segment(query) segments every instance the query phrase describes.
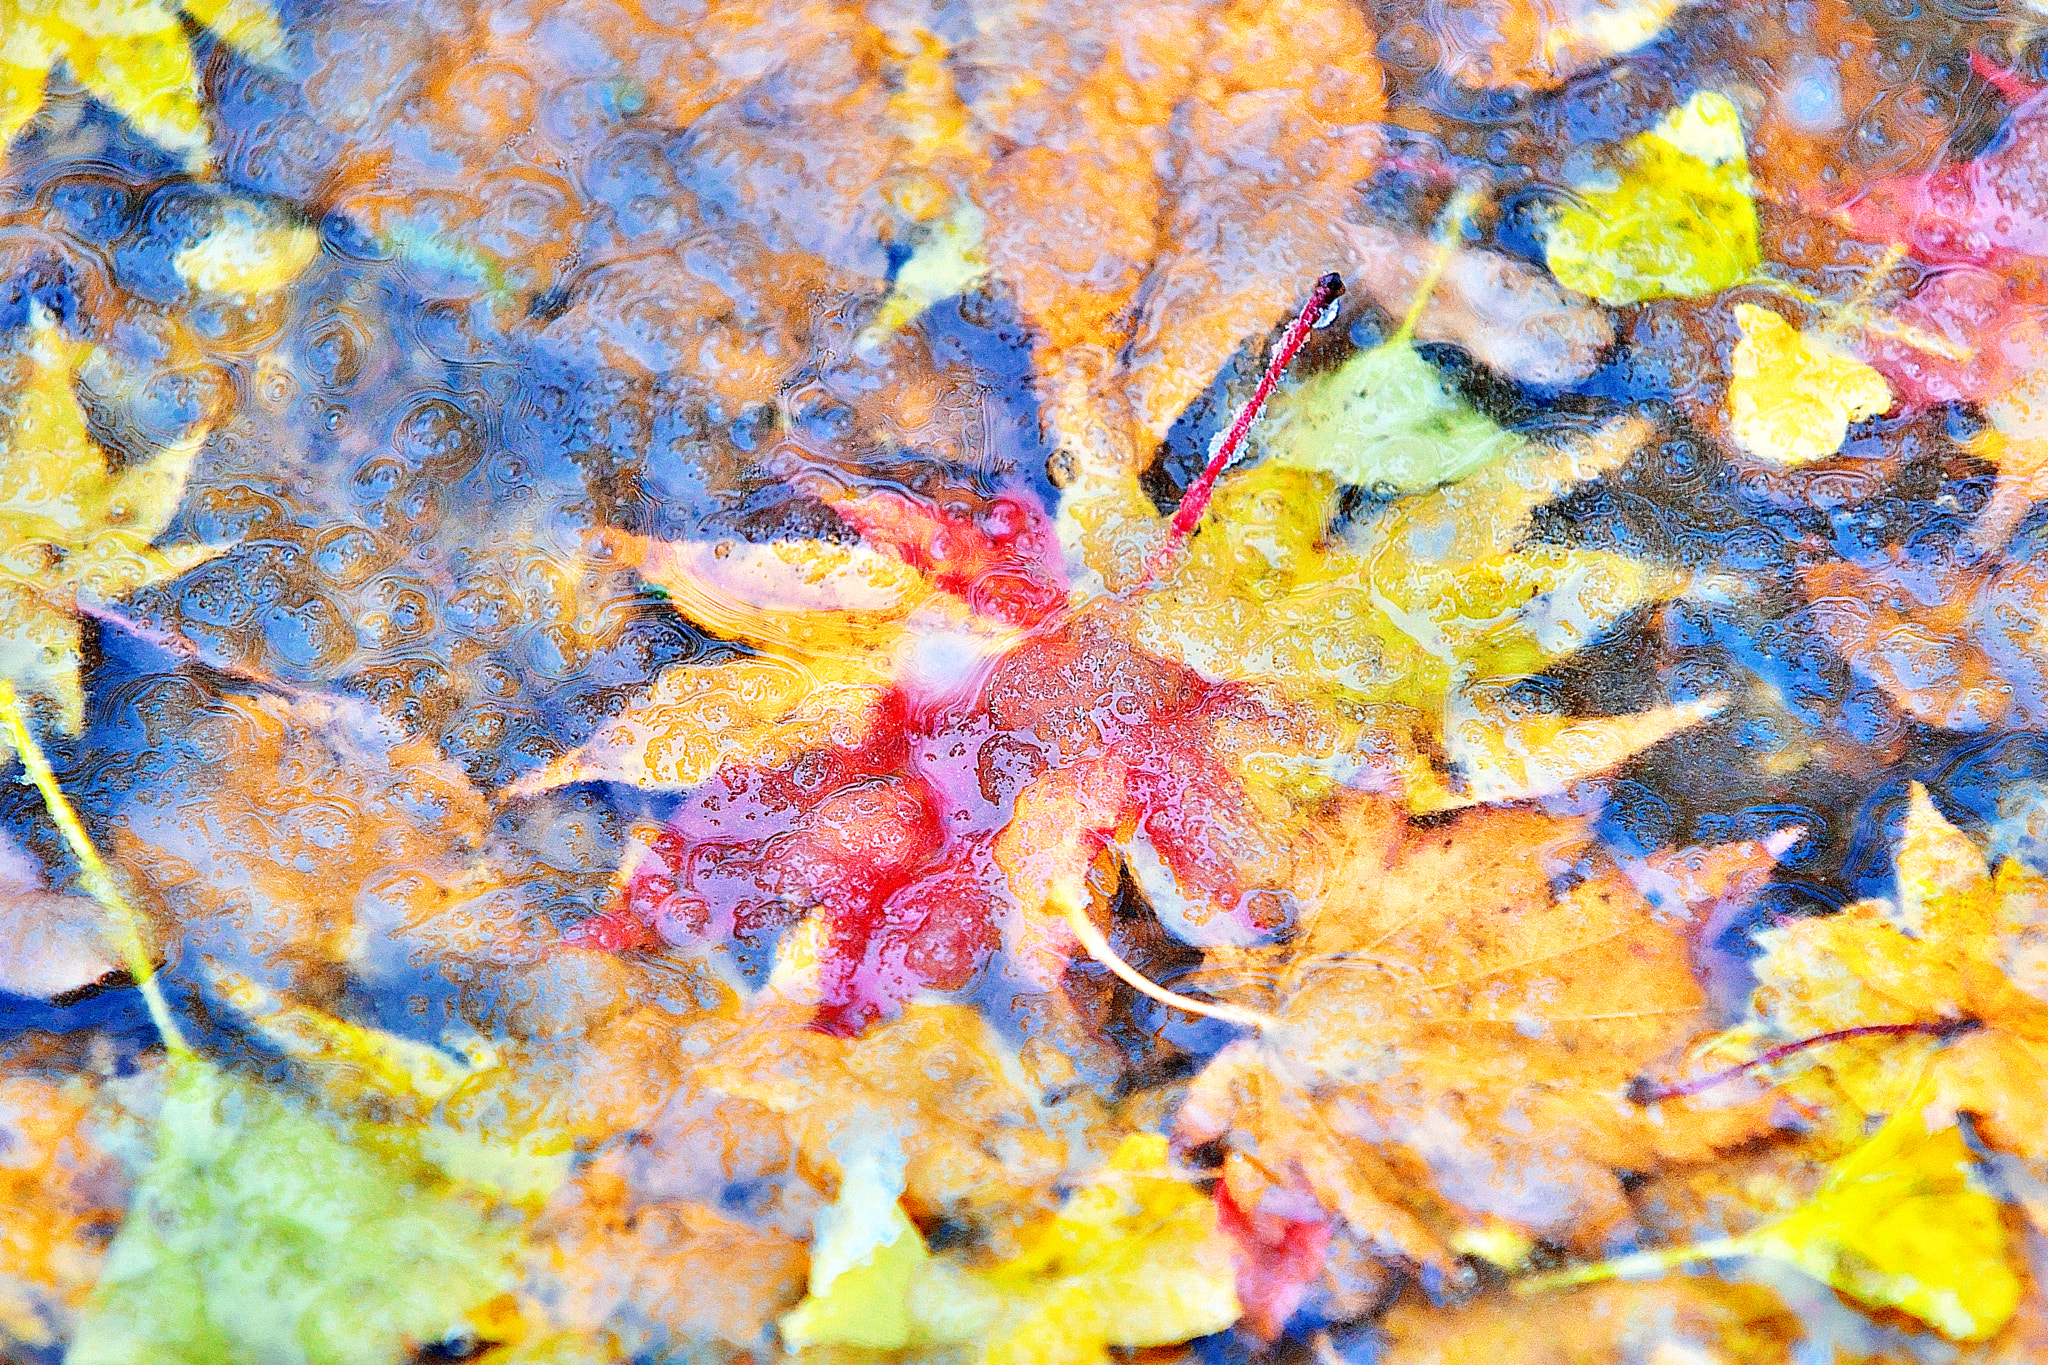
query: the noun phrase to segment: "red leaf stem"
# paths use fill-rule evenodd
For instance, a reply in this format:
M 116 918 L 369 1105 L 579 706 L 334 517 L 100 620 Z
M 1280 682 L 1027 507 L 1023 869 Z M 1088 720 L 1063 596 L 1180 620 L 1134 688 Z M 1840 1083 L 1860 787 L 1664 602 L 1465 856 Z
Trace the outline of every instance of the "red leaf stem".
M 1867 1037 L 1925 1035 L 1944 1040 L 1980 1027 L 1980 1021 L 1972 1019 L 1919 1022 L 1858 1026 L 1804 1038 L 1769 1049 L 1754 1059 L 1706 1076 L 1662 1087 L 1639 1077 L 1630 1088 L 1630 1099 L 1639 1104 L 1646 1105 L 1670 1099 L 1691 1096 L 1737 1078 L 1754 1069 L 1769 1065 L 1815 1046 Z
M 1240 407 L 1226 437 L 1216 448 L 1201 475 L 1187 489 L 1170 526 L 1168 536 L 1151 557 L 1140 586 L 1155 579 L 1202 518 L 1211 499 L 1215 483 L 1235 457 L 1290 362 L 1345 288 L 1339 274 L 1332 272 L 1320 277 L 1299 315 L 1284 334 L 1252 396 Z

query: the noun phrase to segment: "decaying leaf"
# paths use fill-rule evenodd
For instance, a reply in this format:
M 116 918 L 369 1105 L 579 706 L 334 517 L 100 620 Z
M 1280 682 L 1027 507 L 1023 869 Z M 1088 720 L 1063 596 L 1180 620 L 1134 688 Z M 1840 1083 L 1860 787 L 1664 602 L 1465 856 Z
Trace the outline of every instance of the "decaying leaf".
M 46 1073 L 35 1065 L 32 1050 L 16 1046 L 0 1082 L 0 1342 L 10 1347 L 45 1349 L 69 1338 L 77 1314 L 100 1271 L 107 1237 L 119 1220 L 126 1196 L 121 1171 L 93 1126 L 92 1078 Z
M 1328 1209 L 1387 1252 L 1443 1267 L 1453 1242 L 1500 1228 L 1567 1241 L 1592 1239 L 1628 1216 L 1618 1172 L 1655 1170 L 1667 1152 L 1698 1151 L 1730 1139 L 1709 1113 L 1644 1110 L 1623 1098 L 1638 1070 L 1684 1041 L 1705 1018 L 1705 998 L 1689 965 L 1686 904 L 1653 905 L 1593 847 L 1583 824 L 1516 809 L 1475 810 L 1433 829 L 1415 829 L 1388 803 L 1357 801 L 1346 810 L 1337 858 L 1295 940 L 1284 948 L 1211 953 L 1215 980 L 1256 986 L 1278 1023 L 1220 1053 L 1196 1081 L 1178 1121 L 1186 1141 L 1225 1140 L 1282 1183 L 1302 1183 Z M 1769 865 L 1769 848 L 1756 844 L 1719 866 Z
M 1049 1207 L 1054 1182 L 1082 1155 L 1021 1083 L 1006 1049 L 977 1011 L 961 1005 L 912 1005 L 896 1020 L 877 1024 L 854 1040 L 833 1037 L 769 1015 L 733 1036 L 692 1079 L 709 1091 L 758 1104 L 779 1115 L 807 1160 L 827 1169 L 839 1163 L 835 1153 L 851 1134 L 887 1134 L 902 1145 L 908 1206 L 922 1219 L 959 1219 L 1002 1246 L 1034 1215 Z
M 1545 228 L 1546 259 L 1563 284 L 1611 304 L 1711 294 L 1747 279 L 1760 262 L 1757 220 L 1739 112 L 1725 96 L 1704 90 L 1620 147 L 1611 178 L 1578 186 L 1576 201 L 1560 209 Z
M 1677 14 L 1698 0 L 1476 0 L 1464 0 L 1434 17 L 1443 30 L 1453 73 L 1464 82 L 1492 87 L 1552 88 L 1585 70 L 1654 42 Z
M 476 1338 L 498 1298 L 513 1287 L 515 1238 L 428 1168 L 407 1168 L 352 1139 L 328 1120 L 188 1052 L 176 1051 L 161 1072 L 152 1154 L 136 1176 L 129 1214 L 111 1245 L 103 1273 L 79 1319 L 66 1359 L 91 1365 L 131 1365 L 140 1360 L 191 1362 L 302 1362 L 353 1365 L 448 1340 Z
M 28 854 L 11 839 L 0 833 L 0 992 L 45 999 L 81 990 L 122 970 L 118 952 L 102 932 L 104 913 L 91 898 L 50 890 Z
M 1886 411 L 1894 401 L 1882 374 L 1836 348 L 1826 337 L 1797 331 L 1776 312 L 1741 302 L 1734 309 L 1742 334 L 1734 350 L 1728 400 L 1730 430 L 1737 443 L 1751 454 L 1777 463 L 1797 464 L 1828 457 L 1840 448 L 1850 424 Z

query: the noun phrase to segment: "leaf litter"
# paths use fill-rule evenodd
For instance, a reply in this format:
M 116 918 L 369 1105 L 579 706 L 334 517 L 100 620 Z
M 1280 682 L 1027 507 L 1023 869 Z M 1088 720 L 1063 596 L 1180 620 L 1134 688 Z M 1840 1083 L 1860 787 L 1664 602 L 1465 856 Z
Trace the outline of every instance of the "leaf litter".
M 2037 575 L 2039 35 L 2028 20 L 1818 6 L 1193 0 L 1128 12 L 1050 3 L 196 7 L 15 0 L 0 45 L 0 373 L 0 706 L 23 778 L 0 833 L 0 1338 L 23 1358 L 86 1361 L 1378 1359 L 1392 1361 L 2028 1360 L 2041 1343 L 2041 864 L 2015 824 L 2043 781 Z

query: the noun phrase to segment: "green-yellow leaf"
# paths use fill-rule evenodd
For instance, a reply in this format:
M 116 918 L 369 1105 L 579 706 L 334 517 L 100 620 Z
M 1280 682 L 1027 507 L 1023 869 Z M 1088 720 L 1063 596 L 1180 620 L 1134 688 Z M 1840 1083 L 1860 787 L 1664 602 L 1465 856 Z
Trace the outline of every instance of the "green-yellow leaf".
M 357 1128 L 358 1136 L 386 1152 L 427 1163 L 468 1186 L 507 1200 L 542 1200 L 568 1177 L 569 1142 L 551 1132 L 486 1133 L 452 1123 L 436 1107 L 463 1083 L 489 1069 L 490 1056 L 459 1059 L 437 1048 L 344 1020 L 279 995 L 237 973 L 216 967 L 208 971 L 213 985 L 263 1039 L 298 1064 L 333 1110 L 366 1116 Z
M 842 1180 L 836 1201 L 820 1213 L 812 1246 L 807 1298 L 778 1324 L 785 1345 L 796 1351 L 820 1344 L 879 1350 L 903 1350 L 917 1338 L 910 1308 L 911 1288 L 932 1260 L 920 1235 L 898 1203 L 904 1188 L 902 1151 L 871 1142 L 841 1154 Z
M 1800 464 L 1832 455 L 1840 448 L 1850 424 L 1889 409 L 1893 395 L 1879 372 L 1832 347 L 1825 338 L 1797 331 L 1776 312 L 1744 303 L 1734 309 L 1742 335 L 1735 348 L 1728 399 L 1731 434 L 1752 455 L 1783 464 Z
M 1447 391 L 1437 370 L 1402 335 L 1356 355 L 1335 371 L 1310 378 L 1273 405 L 1263 443 L 1270 457 L 1285 465 L 1329 473 L 1344 483 L 1403 492 L 1423 491 L 1458 480 L 1520 449 L 1525 442 Z
M 427 1170 L 399 1164 L 281 1096 L 178 1049 L 169 1064 L 152 1161 L 137 1180 L 127 1218 L 109 1250 L 101 1279 L 83 1312 L 66 1359 L 72 1365 L 345 1365 L 401 1360 L 421 1346 L 473 1334 L 479 1315 L 513 1286 L 517 1239 Z
M 1759 263 L 1758 226 L 1739 113 L 1725 96 L 1703 90 L 1648 131 L 1623 143 L 1613 175 L 1606 182 L 1579 185 L 1576 202 L 1560 210 L 1546 228 L 1546 257 L 1551 270 L 1564 285 L 1614 305 L 1662 297 L 1690 297 L 1713 293 L 1745 280 Z
M 988 275 L 990 267 L 984 242 L 985 216 L 980 208 L 968 201 L 943 220 L 929 226 L 926 235 L 899 268 L 886 298 L 859 340 L 862 347 L 875 347 L 941 300 L 960 294 Z
M 1978 1341 L 1994 1335 L 2014 1315 L 2023 1288 L 2010 1260 L 1998 1201 L 1972 1183 L 1973 1158 L 1959 1128 L 1952 1123 L 1930 1132 L 1917 1106 L 1909 1104 L 1890 1118 L 1876 1134 L 1837 1163 L 1810 1201 L 1785 1217 L 1740 1237 L 1633 1255 L 1525 1283 L 1526 1291 L 1657 1270 L 1693 1261 L 1748 1256 L 1789 1264 L 1871 1308 L 1897 1309 L 1918 1318 L 1955 1340 Z

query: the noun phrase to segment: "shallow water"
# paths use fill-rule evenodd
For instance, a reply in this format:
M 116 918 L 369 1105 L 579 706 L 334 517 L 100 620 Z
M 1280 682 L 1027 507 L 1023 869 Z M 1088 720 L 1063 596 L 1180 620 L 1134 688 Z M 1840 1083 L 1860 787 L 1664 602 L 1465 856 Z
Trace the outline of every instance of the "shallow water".
M 511 1267 L 479 1290 L 259 1342 L 289 1296 L 261 1273 L 299 1251 L 239 1237 L 189 1293 L 226 1335 L 162 1336 L 166 1359 L 768 1360 L 804 1338 L 784 1315 L 820 1283 L 827 1227 L 904 1218 L 950 1275 L 989 1275 L 1103 1182 L 1120 1142 L 1159 1135 L 1211 1266 L 1145 1242 L 1133 1254 L 1245 1311 L 1174 1318 L 1137 1276 L 1089 1282 L 1045 1311 L 1056 1327 L 812 1337 L 814 1358 L 946 1357 L 1634 1361 L 2028 1359 L 2041 1350 L 2038 1109 L 1947 1108 L 2020 1304 L 1973 1335 L 1903 1290 L 1873 1298 L 1759 1255 L 1656 1281 L 1515 1298 L 1510 1282 L 1616 1254 L 1743 1233 L 1810 1198 L 1832 1164 L 1920 1092 L 1806 1057 L 1720 1108 L 1642 1114 L 1629 1086 L 1745 1061 L 1699 1040 L 1747 1022 L 1750 1051 L 1845 1024 L 1778 1025 L 1755 989 L 1770 930 L 1905 892 L 1895 868 L 1914 782 L 1975 847 L 2044 873 L 2041 428 L 2041 16 L 2031 7 L 1757 0 L 1725 5 L 1319 0 L 1269 4 L 325 3 L 282 6 L 273 46 L 216 13 L 24 0 L 0 20 L 68 49 L 5 152 L 0 201 L 7 565 L 78 637 L 15 605 L 0 659 L 135 911 L 156 979 L 200 1055 L 496 1229 Z M 26 781 L 3 792 L 0 1167 L 0 1246 L 0 1338 L 19 1359 L 116 1359 L 103 1265 L 132 1263 L 175 1058 L 80 901 L 76 861 Z M 1726 97 L 1760 258 L 1719 283 L 1606 304 L 1561 285 L 1559 222 L 1609 214 L 1632 148 L 1701 91 Z M 142 583 L 58 590 L 38 507 L 59 437 L 23 418 L 41 345 L 108 470 L 197 447 L 155 543 L 212 549 Z M 1889 386 L 1817 459 L 1760 449 L 1730 398 L 1746 307 L 1770 307 Z M 1347 285 L 1185 547 L 1165 529 L 1321 273 Z M 139 110 L 184 88 L 171 67 L 87 94 L 91 43 L 153 26 L 190 46 L 202 123 L 182 133 Z M 1622 958 L 1502 967 L 1517 923 L 1562 960 L 1581 888 L 1627 887 Z M 1658 961 L 1632 1012 L 1681 1022 L 1621 1043 L 1546 1008 Z M 1458 1007 L 1539 1050 L 1445 1040 L 1446 962 L 1466 951 L 1508 995 Z M 1329 399 L 1379 346 L 1401 353 L 1426 421 Z M 1925 1023 L 1926 1069 L 1991 1007 L 1933 986 L 1868 1024 Z M 1138 975 L 1190 998 L 1292 1022 L 1203 1017 L 1136 990 L 1071 931 L 1070 908 Z M 2033 1001 L 2031 888 L 1989 958 Z M 1726 845 L 1742 868 L 1710 886 L 1672 881 L 1673 852 Z M 240 232 L 257 266 L 208 285 L 190 253 Z M 1270 1116 L 1299 1109 L 1343 1129 L 1319 1150 Z M 334 1214 L 351 1246 L 416 1244 Z M 1256 1104 L 1231 1066 L 1252 1055 L 1276 1090 Z M 1347 970 L 1383 994 L 1315 1004 Z M 413 1061 L 390 1081 L 366 1028 Z

